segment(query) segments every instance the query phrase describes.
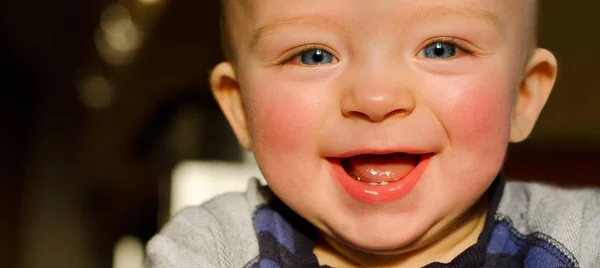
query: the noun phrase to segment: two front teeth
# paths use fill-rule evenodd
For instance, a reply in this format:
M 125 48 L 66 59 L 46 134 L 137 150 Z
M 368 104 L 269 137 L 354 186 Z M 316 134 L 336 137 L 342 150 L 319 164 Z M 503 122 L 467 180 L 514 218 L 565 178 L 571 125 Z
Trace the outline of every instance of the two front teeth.
M 368 184 L 372 186 L 381 186 L 389 184 L 390 182 L 386 181 L 381 181 L 377 182 L 369 182 Z M 355 180 L 360 181 L 362 182 L 361 178 L 357 176 L 352 176 Z M 401 179 L 395 179 L 391 181 L 392 182 L 396 182 L 400 180 Z

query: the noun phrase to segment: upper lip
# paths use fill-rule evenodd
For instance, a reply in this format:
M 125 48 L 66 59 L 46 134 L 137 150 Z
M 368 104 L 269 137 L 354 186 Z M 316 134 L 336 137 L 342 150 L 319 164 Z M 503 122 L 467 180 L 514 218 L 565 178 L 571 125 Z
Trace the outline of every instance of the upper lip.
M 350 150 L 337 154 L 336 154 L 331 157 L 340 158 L 347 158 L 359 155 L 381 155 L 388 154 L 403 153 L 416 155 L 420 155 L 432 153 L 433 152 L 421 149 L 411 148 L 392 148 L 388 149 L 356 149 Z

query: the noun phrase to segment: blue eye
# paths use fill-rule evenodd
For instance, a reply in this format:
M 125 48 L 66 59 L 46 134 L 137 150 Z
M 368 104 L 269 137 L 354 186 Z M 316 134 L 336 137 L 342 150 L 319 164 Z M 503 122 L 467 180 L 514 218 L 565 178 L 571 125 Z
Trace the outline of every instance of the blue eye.
M 313 65 L 328 64 L 333 62 L 333 58 L 332 54 L 325 51 L 321 49 L 311 49 L 307 51 L 306 51 L 299 55 L 302 63 L 308 65 Z
M 440 59 L 447 59 L 455 56 L 458 48 L 453 44 L 445 42 L 436 42 L 429 45 L 423 49 L 423 55 L 425 58 Z

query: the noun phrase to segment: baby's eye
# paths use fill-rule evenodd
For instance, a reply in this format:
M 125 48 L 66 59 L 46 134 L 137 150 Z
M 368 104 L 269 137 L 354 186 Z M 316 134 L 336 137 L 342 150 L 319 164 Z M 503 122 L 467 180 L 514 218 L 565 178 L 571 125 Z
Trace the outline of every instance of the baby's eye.
M 309 65 L 313 65 L 328 64 L 333 62 L 334 58 L 332 54 L 324 50 L 317 48 L 313 49 L 310 49 L 303 52 L 299 55 L 300 60 L 302 64 Z
M 446 42 L 435 42 L 430 44 L 426 47 L 419 53 L 422 57 L 434 59 L 446 59 L 454 57 L 459 52 L 460 48 L 456 47 L 454 44 Z

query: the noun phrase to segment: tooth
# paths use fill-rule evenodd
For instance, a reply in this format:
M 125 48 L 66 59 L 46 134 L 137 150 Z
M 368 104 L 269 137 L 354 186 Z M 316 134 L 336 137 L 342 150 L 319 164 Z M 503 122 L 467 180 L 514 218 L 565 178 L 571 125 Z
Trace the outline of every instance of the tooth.
M 377 186 L 380 184 L 376 182 L 370 182 L 369 185 L 373 186 Z
M 389 183 L 387 181 L 383 181 L 378 184 L 380 185 L 386 185 Z

